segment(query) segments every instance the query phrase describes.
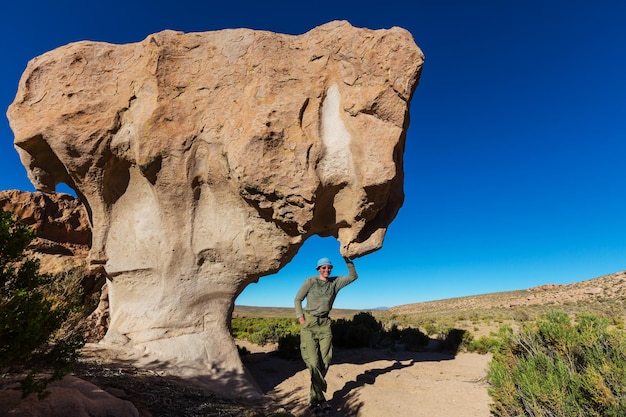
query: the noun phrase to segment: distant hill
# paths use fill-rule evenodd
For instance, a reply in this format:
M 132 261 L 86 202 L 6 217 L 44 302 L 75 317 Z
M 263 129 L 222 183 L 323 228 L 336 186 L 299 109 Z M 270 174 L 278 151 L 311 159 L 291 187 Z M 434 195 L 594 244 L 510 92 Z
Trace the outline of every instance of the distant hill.
M 398 314 L 418 314 L 424 312 L 448 311 L 455 310 L 464 311 L 482 309 L 508 308 L 538 306 L 565 306 L 583 303 L 590 303 L 616 301 L 621 303 L 626 300 L 626 270 L 597 278 L 570 284 L 549 284 L 538 286 L 523 290 L 493 293 L 403 305 L 390 308 L 390 312 Z
M 362 311 L 368 311 L 375 315 L 403 314 L 408 315 L 443 316 L 478 313 L 483 314 L 487 311 L 535 310 L 540 311 L 552 308 L 560 308 L 565 310 L 580 311 L 586 308 L 595 311 L 600 310 L 609 313 L 614 310 L 615 314 L 623 314 L 626 307 L 626 270 L 604 276 L 570 284 L 547 284 L 522 290 L 492 293 L 409 304 L 392 307 L 385 310 L 374 309 L 368 310 L 355 310 L 333 309 L 332 318 L 349 318 Z M 294 308 L 255 307 L 249 306 L 235 306 L 234 315 L 241 317 L 294 317 Z

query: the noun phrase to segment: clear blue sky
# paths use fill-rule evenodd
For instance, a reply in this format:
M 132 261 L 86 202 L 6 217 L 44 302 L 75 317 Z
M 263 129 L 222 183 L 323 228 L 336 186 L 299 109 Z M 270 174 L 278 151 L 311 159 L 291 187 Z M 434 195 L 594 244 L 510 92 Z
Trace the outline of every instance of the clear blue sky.
M 626 269 L 626 1 L 532 1 L 387 1 L 371 5 L 363 2 L 217 2 L 181 0 L 173 1 L 0 1 L 0 105 L 4 112 L 15 96 L 18 81 L 29 59 L 69 42 L 87 40 L 121 43 L 136 42 L 159 30 L 208 31 L 229 28 L 250 28 L 298 35 L 330 20 L 347 20 L 354 26 L 374 29 L 400 26 L 409 30 L 427 57 L 421 80 L 412 101 L 406 152 L 405 204 L 390 227 L 382 249 L 355 262 L 361 278 L 341 292 L 334 306 L 344 308 L 371 308 L 475 294 L 527 288 L 540 284 L 582 281 Z M 337 273 L 345 273 L 334 239 L 311 238 L 285 269 L 248 287 L 236 302 L 243 305 L 292 306 L 294 296 L 304 278 L 315 274 L 315 261 L 324 255 L 335 259 Z M 12 145 L 13 135 L 4 116 L 0 122 L 0 188 L 34 191 Z

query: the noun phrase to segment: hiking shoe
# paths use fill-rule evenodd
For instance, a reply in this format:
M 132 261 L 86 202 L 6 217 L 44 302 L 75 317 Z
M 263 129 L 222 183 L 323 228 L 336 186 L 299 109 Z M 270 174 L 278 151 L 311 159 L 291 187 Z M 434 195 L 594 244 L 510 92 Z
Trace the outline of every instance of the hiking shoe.
M 319 404 L 319 405 L 322 409 L 323 410 L 328 411 L 333 410 L 333 407 L 329 402 L 325 401 Z
M 320 404 L 312 404 L 309 406 L 309 410 L 311 410 L 314 415 L 324 415 L 325 413 L 324 409 L 322 408 Z

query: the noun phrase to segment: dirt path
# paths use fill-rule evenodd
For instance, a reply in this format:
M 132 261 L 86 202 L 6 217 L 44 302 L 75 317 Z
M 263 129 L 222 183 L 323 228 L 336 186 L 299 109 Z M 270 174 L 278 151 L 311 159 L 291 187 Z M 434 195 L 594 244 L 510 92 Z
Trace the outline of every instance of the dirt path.
M 327 377 L 329 388 L 326 396 L 336 410 L 325 415 L 333 417 L 380 417 L 384 416 L 405 417 L 489 417 L 489 398 L 485 380 L 489 355 L 462 353 L 455 356 L 431 352 L 390 352 L 379 350 L 362 349 L 358 350 L 337 350 Z M 307 410 L 309 382 L 308 372 L 300 360 L 283 360 L 268 352 L 251 350 L 252 354 L 244 358 L 247 367 L 267 395 L 298 417 L 314 415 Z

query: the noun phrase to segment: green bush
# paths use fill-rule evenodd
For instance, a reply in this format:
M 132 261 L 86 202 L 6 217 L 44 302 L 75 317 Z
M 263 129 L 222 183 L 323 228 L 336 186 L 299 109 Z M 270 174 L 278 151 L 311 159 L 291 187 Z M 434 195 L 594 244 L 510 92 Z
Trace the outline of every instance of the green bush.
M 282 358 L 287 359 L 298 359 L 301 357 L 300 348 L 300 335 L 296 334 L 289 334 L 279 338 L 278 342 L 277 355 Z
M 429 344 L 430 338 L 425 334 L 418 329 L 406 328 L 399 331 L 399 335 L 398 339 L 394 339 L 394 333 L 390 334 L 392 340 L 401 342 L 405 345 L 405 350 L 410 351 L 421 351 Z
M 74 308 L 71 299 L 54 297 L 54 276 L 39 274 L 39 261 L 26 257 L 25 250 L 34 236 L 34 232 L 26 226 L 13 220 L 11 214 L 0 211 L 0 368 L 5 372 L 26 372 L 26 376 L 21 382 L 24 396 L 34 392 L 43 395 L 48 383 L 65 375 L 77 357 L 77 352 L 83 344 L 82 337 L 74 332 L 62 334 L 59 331 Z
M 376 339 L 376 334 L 374 330 L 361 323 L 355 324 L 349 326 L 346 332 L 342 334 L 342 339 L 341 337 L 338 346 L 350 348 L 373 347 Z
M 492 410 L 496 416 L 590 416 L 616 417 L 626 415 L 626 338 L 623 330 L 610 328 L 608 320 L 586 313 L 579 315 L 575 323 L 563 312 L 551 311 L 533 323 L 525 323 L 518 333 L 502 332 L 502 345 L 495 353 L 489 366 L 488 377 L 491 384 L 490 393 L 493 400 Z
M 281 338 L 286 336 L 299 334 L 299 326 L 294 319 L 284 318 L 270 318 L 248 317 L 234 318 L 231 321 L 231 334 L 237 339 L 243 339 L 255 344 L 263 346 L 269 343 L 278 343 Z
M 336 347 L 341 347 L 350 348 L 357 347 L 357 344 L 352 339 L 355 332 L 350 332 L 352 325 L 351 320 L 342 318 L 334 321 L 331 326 L 332 330 L 333 338 L 333 345 Z M 362 345 L 358 343 L 358 347 L 362 347 Z M 349 333 L 353 333 L 351 336 Z M 369 333 L 367 337 L 369 338 Z
M 470 332 L 462 329 L 453 328 L 446 331 L 444 335 L 439 344 L 439 350 L 449 352 L 456 353 L 462 348 L 467 348 L 470 344 L 473 338 Z
M 361 325 L 362 326 L 370 330 L 375 333 L 382 332 L 383 328 L 382 324 L 369 312 L 362 312 L 353 316 L 352 323 L 357 326 Z
M 502 344 L 502 340 L 496 337 L 482 336 L 480 338 L 471 341 L 467 347 L 467 352 L 473 352 L 483 354 L 489 353 L 499 349 Z
M 365 312 L 361 312 L 354 316 L 351 320 L 343 319 L 338 319 L 332 323 L 333 339 L 333 344 L 338 347 L 349 348 L 359 348 L 366 347 L 379 348 L 383 347 L 394 348 L 397 343 L 403 344 L 405 349 L 409 351 L 421 351 L 430 341 L 429 337 L 418 329 L 410 327 L 407 327 L 400 330 L 395 322 L 391 326 L 389 330 L 384 330 L 383 324 L 374 317 L 371 313 Z
M 384 333 L 382 324 L 370 313 L 363 312 L 357 314 L 350 320 L 344 319 L 340 319 L 333 321 L 331 326 L 333 335 L 333 344 L 338 347 L 350 348 L 373 347 L 377 345 Z
M 423 327 L 427 335 L 433 335 L 437 334 L 440 330 L 440 328 L 435 321 L 431 319 L 425 322 L 422 327 Z

